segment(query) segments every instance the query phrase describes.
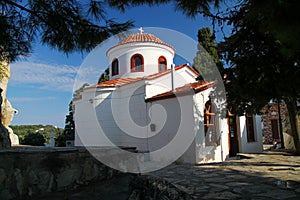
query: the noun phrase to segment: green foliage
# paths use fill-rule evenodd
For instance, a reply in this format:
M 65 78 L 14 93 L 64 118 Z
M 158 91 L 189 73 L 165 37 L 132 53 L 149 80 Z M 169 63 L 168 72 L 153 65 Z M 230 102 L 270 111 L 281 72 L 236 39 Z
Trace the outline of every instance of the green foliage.
M 288 107 L 291 129 L 296 149 L 300 155 L 300 127 L 297 126 L 300 113 L 300 108 L 296 106 L 296 102 L 300 99 L 300 69 L 299 62 L 300 64 L 299 46 L 287 45 L 293 41 L 296 45 L 299 42 L 292 32 L 291 24 L 297 25 L 294 32 L 299 32 L 299 19 L 293 17 L 299 14 L 294 8 L 287 12 L 285 9 L 292 6 L 299 8 L 300 3 L 295 1 L 271 1 L 266 0 L 261 3 L 256 0 L 249 0 L 247 4 L 242 5 L 236 12 L 231 13 L 229 22 L 234 27 L 232 35 L 219 45 L 219 48 L 225 58 L 230 65 L 226 70 L 226 76 L 225 83 L 228 102 L 236 114 L 253 113 L 259 113 L 262 107 L 268 103 L 271 99 L 284 100 Z M 277 10 L 279 16 L 285 13 L 284 19 L 278 19 L 280 21 L 274 22 L 273 20 L 277 19 L 276 15 L 273 10 Z M 285 39 L 280 38 L 281 34 L 287 34 L 289 38 Z M 266 6 L 265 2 L 269 2 L 268 7 Z M 278 29 L 277 25 L 281 27 L 283 30 Z M 280 4 L 282 8 L 277 7 Z M 293 13 L 293 11 L 298 13 L 298 14 Z M 269 8 L 264 10 L 262 8 Z M 288 19 L 292 20 L 291 23 Z
M 109 75 L 110 71 L 109 73 L 109 67 L 105 69 L 107 70 L 103 71 L 105 72 L 101 74 L 98 80 L 98 83 L 104 82 L 109 80 Z
M 289 58 L 299 56 L 300 50 L 300 40 L 296 38 L 298 38 L 300 34 L 300 20 L 299 22 L 300 14 L 299 10 L 300 8 L 300 1 L 296 0 L 248 0 L 248 9 L 249 11 L 246 17 L 251 21 L 253 20 L 256 21 L 259 19 L 258 27 L 261 32 L 269 32 L 273 36 L 275 41 L 280 44 L 280 53 L 284 56 Z
M 56 146 L 57 146 L 61 147 L 66 146 L 66 141 L 69 140 L 74 140 L 75 134 L 75 124 L 73 118 L 73 105 L 72 100 L 69 104 L 69 114 L 66 116 L 65 125 L 64 131 L 59 134 L 58 135 L 56 138 Z M 84 86 L 83 84 L 83 86 L 82 89 Z
M 105 3 L 102 1 L 88 0 L 90 1 L 68 0 L 29 0 L 24 2 L 17 0 L 5 0 L 0 2 L 0 61 L 4 61 L 7 57 L 9 61 L 14 61 L 19 56 L 26 56 L 31 52 L 32 44 L 35 40 L 40 39 L 42 43 L 50 46 L 66 53 L 70 53 L 76 51 L 88 51 L 94 48 L 95 46 L 111 36 L 126 30 L 132 26 L 132 22 L 128 21 L 123 23 L 118 23 L 111 19 L 107 18 L 105 11 Z
M 74 92 L 73 97 L 74 98 L 81 98 L 81 93 L 86 86 L 90 86 L 89 85 L 88 83 L 84 83 L 81 87 Z M 70 107 L 70 104 L 69 105 Z
M 265 17 L 261 17 L 254 19 L 251 17 L 253 9 L 251 4 L 244 6 L 237 12 L 232 17 L 230 21 L 235 28 L 233 34 L 229 37 L 224 42 L 219 45 L 220 50 L 223 54 L 224 58 L 229 62 L 230 67 L 226 69 L 227 78 L 226 82 L 226 89 L 228 93 L 228 101 L 236 111 L 241 114 L 245 112 L 250 113 L 256 113 L 272 99 L 284 99 L 291 98 L 296 99 L 300 97 L 300 90 L 298 86 L 300 82 L 299 78 L 300 74 L 299 67 L 299 56 L 286 56 L 280 51 L 284 48 L 270 31 L 266 31 L 260 27 L 264 22 Z
M 24 137 L 24 139 L 23 139 L 21 144 L 27 145 L 38 146 L 44 146 L 45 140 L 44 136 L 41 133 L 37 132 L 36 133 L 28 132 Z
M 202 80 L 205 79 L 206 81 L 215 80 L 215 74 L 220 72 L 216 70 L 215 66 L 217 66 L 221 71 L 223 67 L 223 66 L 217 51 L 216 42 L 215 44 L 215 39 L 210 29 L 211 28 L 205 27 L 207 28 L 203 28 L 198 31 L 198 51 L 196 56 L 193 61 L 194 63 L 194 68 L 200 73 L 201 77 L 198 77 L 198 80 Z
M 45 143 L 49 143 L 51 133 L 54 133 L 55 137 L 61 132 L 64 130 L 61 128 L 56 128 L 55 126 L 49 125 L 12 125 L 9 127 L 11 127 L 16 135 L 18 135 L 19 139 L 21 144 L 23 144 L 24 139 L 28 132 L 29 133 L 35 133 L 37 132 L 43 135 L 45 139 Z
M 175 6 L 175 9 L 181 11 L 187 15 L 190 16 L 194 17 L 196 15 L 200 13 L 204 14 L 209 12 L 211 6 L 213 6 L 218 7 L 220 2 L 224 1 L 222 0 L 121 0 L 123 1 L 115 0 L 108 0 L 110 6 L 117 8 L 123 11 L 125 11 L 128 7 L 141 5 L 146 4 L 150 5 L 150 6 L 163 4 L 172 2 Z

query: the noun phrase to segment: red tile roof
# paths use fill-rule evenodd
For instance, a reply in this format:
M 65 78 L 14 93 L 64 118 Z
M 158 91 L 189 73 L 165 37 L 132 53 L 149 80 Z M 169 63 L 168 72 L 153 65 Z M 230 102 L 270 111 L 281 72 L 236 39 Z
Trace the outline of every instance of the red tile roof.
M 158 100 L 168 99 L 169 98 L 173 98 L 177 96 L 181 96 L 190 95 L 203 91 L 215 85 L 215 82 L 207 82 L 203 81 L 201 82 L 196 82 L 184 85 L 184 86 L 177 88 L 176 89 L 174 92 L 172 91 L 165 92 L 154 96 L 149 98 L 144 101 L 149 102 L 150 102 Z
M 111 80 L 99 83 L 95 85 L 91 86 L 90 87 L 90 88 L 94 88 L 94 87 L 98 88 L 103 87 L 110 87 L 121 86 L 135 82 L 142 80 L 144 78 L 120 78 L 112 80 Z M 88 86 L 87 88 L 89 88 Z
M 132 43 L 148 42 L 158 44 L 164 45 L 169 47 L 173 49 L 175 53 L 175 48 L 168 44 L 164 42 L 160 39 L 152 34 L 146 33 L 138 33 L 136 34 L 132 34 L 128 36 L 122 40 L 116 45 L 108 49 L 107 52 L 111 50 L 111 49 L 121 45 Z
M 150 75 L 145 77 L 133 78 L 119 78 L 107 81 L 94 85 L 85 88 L 93 88 L 110 87 L 121 86 L 135 82 L 142 80 L 142 79 L 147 80 L 152 80 L 158 78 L 171 72 L 171 71 L 169 68 L 168 70 Z M 175 70 L 179 70 L 186 67 L 188 69 L 193 72 L 196 76 L 199 76 L 199 73 L 187 64 L 183 64 L 178 66 L 177 67 L 176 65 Z

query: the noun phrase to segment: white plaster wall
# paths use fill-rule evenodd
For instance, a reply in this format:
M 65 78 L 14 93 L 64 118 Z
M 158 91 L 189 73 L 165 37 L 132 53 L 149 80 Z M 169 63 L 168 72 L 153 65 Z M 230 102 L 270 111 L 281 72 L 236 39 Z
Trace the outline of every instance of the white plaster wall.
M 176 98 L 167 99 L 163 100 L 159 100 L 148 104 L 149 111 L 151 120 L 148 131 L 152 137 L 148 141 L 149 150 L 151 151 L 150 155 L 150 159 L 154 161 L 167 161 L 171 159 L 176 160 L 189 148 L 190 144 L 194 142 L 195 132 L 194 128 L 193 105 L 193 98 L 192 94 L 187 96 L 183 96 Z M 186 153 L 181 159 L 185 162 L 191 163 L 195 163 L 195 152 Z M 150 124 L 155 124 L 156 129 L 155 131 L 151 131 Z
M 239 123 L 240 141 L 240 146 L 239 144 L 240 149 L 239 149 L 241 153 L 261 153 L 263 150 L 262 138 L 261 121 L 261 116 L 257 115 L 254 116 L 254 124 L 255 138 L 255 142 L 248 142 L 247 139 L 246 116 L 240 116 L 239 119 Z
M 227 158 L 229 154 L 228 137 L 228 129 L 227 120 L 223 118 L 219 118 L 220 143 L 220 145 L 215 147 L 216 146 L 205 146 L 204 119 L 204 110 L 205 104 L 209 99 L 209 95 L 212 89 L 207 90 L 196 94 L 193 99 L 194 103 L 193 111 L 194 115 L 194 129 L 196 133 L 195 139 L 193 143 L 185 154 L 180 161 L 186 162 L 186 157 L 191 158 L 189 157 L 194 157 L 193 163 L 219 162 L 223 161 Z
M 167 73 L 169 74 L 164 75 L 153 80 L 147 80 L 146 98 L 149 98 L 156 95 L 161 93 L 170 91 L 172 88 L 171 77 L 171 73 Z M 176 88 L 181 87 L 189 83 L 191 83 L 195 82 L 196 75 L 189 70 L 185 68 L 181 68 L 183 69 L 175 70 L 174 73 L 174 87 Z
M 112 145 L 109 140 L 101 134 L 100 133 L 100 129 L 94 106 L 94 93 L 91 89 L 82 93 L 82 99 L 74 101 L 74 105 L 75 111 L 74 115 L 75 129 L 76 133 L 75 134 L 75 146 L 112 146 Z M 111 93 L 108 90 L 107 93 Z
M 110 64 L 116 57 L 119 61 L 119 75 L 111 77 L 110 73 L 110 79 L 114 79 L 122 77 L 125 78 L 130 78 L 141 77 L 156 73 L 158 73 L 158 58 L 163 55 L 167 61 L 167 67 L 170 68 L 174 57 L 175 53 L 173 49 L 164 45 L 142 42 L 144 43 L 132 43 L 126 44 L 112 48 L 112 49 L 108 50 L 107 54 Z M 131 57 L 135 54 L 141 54 L 144 58 L 144 72 L 131 72 Z M 111 74 L 111 69 L 110 72 Z

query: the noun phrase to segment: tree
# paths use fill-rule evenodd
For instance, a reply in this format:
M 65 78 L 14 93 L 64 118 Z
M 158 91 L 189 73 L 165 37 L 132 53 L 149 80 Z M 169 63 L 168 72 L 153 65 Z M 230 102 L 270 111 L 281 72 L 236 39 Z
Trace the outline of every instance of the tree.
M 109 73 L 109 68 L 106 68 L 104 72 L 104 73 L 101 74 L 98 80 L 98 83 L 104 82 L 109 80 L 109 75 L 110 71 Z
M 238 11 L 231 15 L 230 23 L 234 26 L 233 33 L 230 37 L 226 38 L 224 42 L 219 45 L 224 57 L 229 62 L 230 67 L 226 69 L 227 77 L 225 81 L 228 98 L 228 102 L 237 114 L 250 113 L 259 113 L 262 107 L 267 104 L 270 100 L 284 100 L 287 105 L 295 146 L 299 154 L 300 152 L 300 129 L 299 125 L 300 119 L 300 110 L 297 106 L 297 101 L 300 97 L 300 80 L 299 55 L 296 51 L 291 54 L 287 54 L 288 50 L 285 42 L 279 41 L 276 31 L 269 31 L 262 27 L 268 17 L 270 17 L 268 12 L 264 14 L 259 12 L 254 20 L 253 15 L 256 13 L 258 8 L 254 6 L 256 1 L 242 6 Z
M 25 145 L 40 146 L 44 146 L 45 140 L 44 136 L 40 133 L 38 132 L 34 133 L 30 132 L 26 132 L 28 133 L 26 134 L 23 141 L 20 142 Z
M 121 0 L 123 1 L 115 0 L 108 0 L 110 6 L 120 9 L 121 11 L 125 11 L 127 7 L 137 6 L 145 4 L 151 5 L 150 6 L 163 4 L 172 2 L 177 10 L 180 10 L 185 14 L 189 16 L 194 16 L 198 14 L 206 14 L 210 13 L 210 10 L 212 5 L 215 7 L 219 7 L 220 3 L 224 1 L 225 0 Z
M 132 26 L 132 22 L 128 21 L 123 23 L 118 23 L 111 19 L 107 18 L 105 11 L 105 3 L 102 1 L 90 0 L 86 2 L 77 0 L 30 0 L 26 1 L 12 0 L 2 0 L 0 3 L 0 39 L 0 61 L 7 61 L 12 62 L 19 56 L 26 56 L 32 51 L 32 43 L 37 40 L 41 40 L 42 43 L 66 53 L 70 53 L 76 51 L 88 51 L 92 49 L 101 42 L 113 35 L 126 30 Z
M 198 31 L 198 51 L 193 61 L 193 65 L 195 69 L 200 72 L 201 76 L 196 79 L 201 80 L 205 79 L 207 81 L 211 81 L 215 80 L 214 73 L 220 73 L 215 71 L 217 70 L 212 66 L 217 66 L 219 70 L 220 71 L 222 71 L 223 66 L 219 56 L 218 53 L 216 44 L 215 39 L 209 27 L 206 27 L 199 30 Z
M 56 145 L 60 147 L 66 146 L 66 141 L 69 140 L 74 140 L 75 136 L 75 124 L 73 118 L 73 104 L 72 100 L 69 104 L 69 113 L 70 114 L 66 115 L 65 126 L 64 130 L 58 134 L 58 135 L 56 139 Z

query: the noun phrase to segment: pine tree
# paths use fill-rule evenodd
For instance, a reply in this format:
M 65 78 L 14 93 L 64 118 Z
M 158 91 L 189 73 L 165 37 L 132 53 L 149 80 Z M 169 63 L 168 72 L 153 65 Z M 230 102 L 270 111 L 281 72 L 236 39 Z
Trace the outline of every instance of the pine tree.
M 88 51 L 92 49 L 101 42 L 113 35 L 126 30 L 132 26 L 132 22 L 128 21 L 123 23 L 118 23 L 106 16 L 105 8 L 106 4 L 102 1 L 88 0 L 90 1 L 68 0 L 30 0 L 26 1 L 12 0 L 1 0 L 0 5 L 0 61 L 7 61 L 12 62 L 19 56 L 26 56 L 32 51 L 32 43 L 39 40 L 42 43 L 66 53 L 71 53 L 75 51 Z
M 275 29 L 267 30 L 261 27 L 271 15 L 267 13 L 260 12 L 253 0 L 252 3 L 243 5 L 239 10 L 231 15 L 231 24 L 234 28 L 231 36 L 225 39 L 225 41 L 219 44 L 219 48 L 225 59 L 229 62 L 230 67 L 225 69 L 227 76 L 225 81 L 228 102 L 237 114 L 252 113 L 260 113 L 261 108 L 270 102 L 270 100 L 284 100 L 287 105 L 290 119 L 291 130 L 297 151 L 300 155 L 300 109 L 297 103 L 300 97 L 300 74 L 299 65 L 300 61 L 299 51 L 293 51 L 291 54 L 287 53 L 294 46 L 284 46 L 289 42 L 279 41 Z M 290 22 L 287 22 L 287 27 L 289 26 Z M 290 38 L 285 41 L 290 41 Z
M 204 80 L 209 81 L 215 80 L 215 74 L 220 72 L 214 67 L 217 66 L 219 70 L 222 70 L 223 65 L 222 64 L 218 54 L 214 36 L 211 31 L 209 27 L 206 27 L 201 29 L 198 32 L 198 51 L 193 61 L 194 62 L 193 67 L 199 72 L 201 77 L 196 78 L 200 80 L 206 79 Z

